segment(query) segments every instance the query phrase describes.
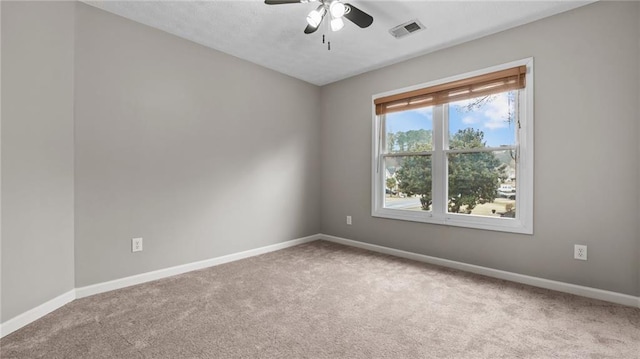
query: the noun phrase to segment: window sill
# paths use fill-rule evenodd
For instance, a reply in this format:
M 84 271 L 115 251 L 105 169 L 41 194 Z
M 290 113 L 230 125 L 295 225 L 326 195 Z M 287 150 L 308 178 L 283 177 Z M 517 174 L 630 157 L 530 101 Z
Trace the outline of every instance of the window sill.
M 450 226 L 512 233 L 533 235 L 533 229 L 521 220 L 517 219 L 498 218 L 490 217 L 470 216 L 463 214 L 451 214 L 441 215 L 430 212 L 410 211 L 383 209 L 378 209 L 371 212 L 373 217 L 416 222 Z

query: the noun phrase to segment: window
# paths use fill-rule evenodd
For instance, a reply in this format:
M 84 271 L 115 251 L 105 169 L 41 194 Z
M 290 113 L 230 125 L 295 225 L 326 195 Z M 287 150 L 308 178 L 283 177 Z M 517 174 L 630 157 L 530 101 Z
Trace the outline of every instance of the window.
M 374 96 L 372 215 L 379 217 L 528 234 L 532 234 L 533 202 L 533 59 L 526 59 L 417 86 Z

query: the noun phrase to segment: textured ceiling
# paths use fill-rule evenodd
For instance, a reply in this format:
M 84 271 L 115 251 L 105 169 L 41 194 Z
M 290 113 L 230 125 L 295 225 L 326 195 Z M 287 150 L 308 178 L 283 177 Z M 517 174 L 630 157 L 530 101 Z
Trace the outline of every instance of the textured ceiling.
M 318 3 L 274 5 L 265 5 L 262 0 L 237 0 L 231 1 L 84 1 L 88 4 L 240 58 L 317 85 L 323 85 L 417 56 L 481 37 L 594 2 L 590 1 L 410 1 L 373 1 L 351 0 L 346 1 L 373 16 L 375 20 L 370 27 L 363 29 L 346 20 L 344 28 L 338 32 L 323 31 L 323 27 L 314 34 L 304 35 L 307 13 L 317 7 Z M 397 40 L 388 33 L 390 28 L 413 19 L 419 20 L 427 28 Z M 331 42 L 331 51 L 321 42 L 324 33 Z

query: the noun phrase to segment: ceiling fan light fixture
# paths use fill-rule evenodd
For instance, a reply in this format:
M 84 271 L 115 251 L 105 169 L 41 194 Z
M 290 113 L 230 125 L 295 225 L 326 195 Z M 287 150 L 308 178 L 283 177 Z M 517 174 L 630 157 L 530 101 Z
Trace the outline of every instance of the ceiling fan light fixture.
M 329 10 L 333 18 L 340 18 L 345 14 L 346 10 L 346 8 L 344 4 L 337 0 L 335 0 L 331 4 L 330 3 Z
M 315 2 L 321 3 L 316 9 L 308 13 L 306 20 L 307 24 L 304 30 L 304 34 L 311 34 L 316 32 L 328 13 L 327 26 L 330 31 L 338 31 L 344 27 L 344 23 L 343 18 L 345 18 L 360 28 L 368 28 L 373 22 L 373 17 L 365 12 L 350 4 L 343 1 L 348 0 L 264 0 L 266 5 L 276 5 L 302 3 Z
M 332 31 L 338 31 L 344 27 L 344 23 L 342 19 L 340 18 L 335 18 L 331 20 L 330 25 Z
M 307 23 L 311 26 L 315 28 L 318 27 L 322 20 L 324 16 L 326 11 L 324 7 L 325 6 L 320 5 L 317 9 L 310 12 L 307 17 Z

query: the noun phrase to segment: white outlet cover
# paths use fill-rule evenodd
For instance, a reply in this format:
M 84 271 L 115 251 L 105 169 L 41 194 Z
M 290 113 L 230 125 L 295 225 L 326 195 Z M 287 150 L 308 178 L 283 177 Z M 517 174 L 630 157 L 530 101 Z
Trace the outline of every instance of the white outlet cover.
M 574 259 L 585 260 L 586 262 L 587 258 L 587 246 L 585 245 L 574 245 Z
M 136 252 L 144 250 L 143 249 L 143 238 L 132 238 L 132 252 Z

